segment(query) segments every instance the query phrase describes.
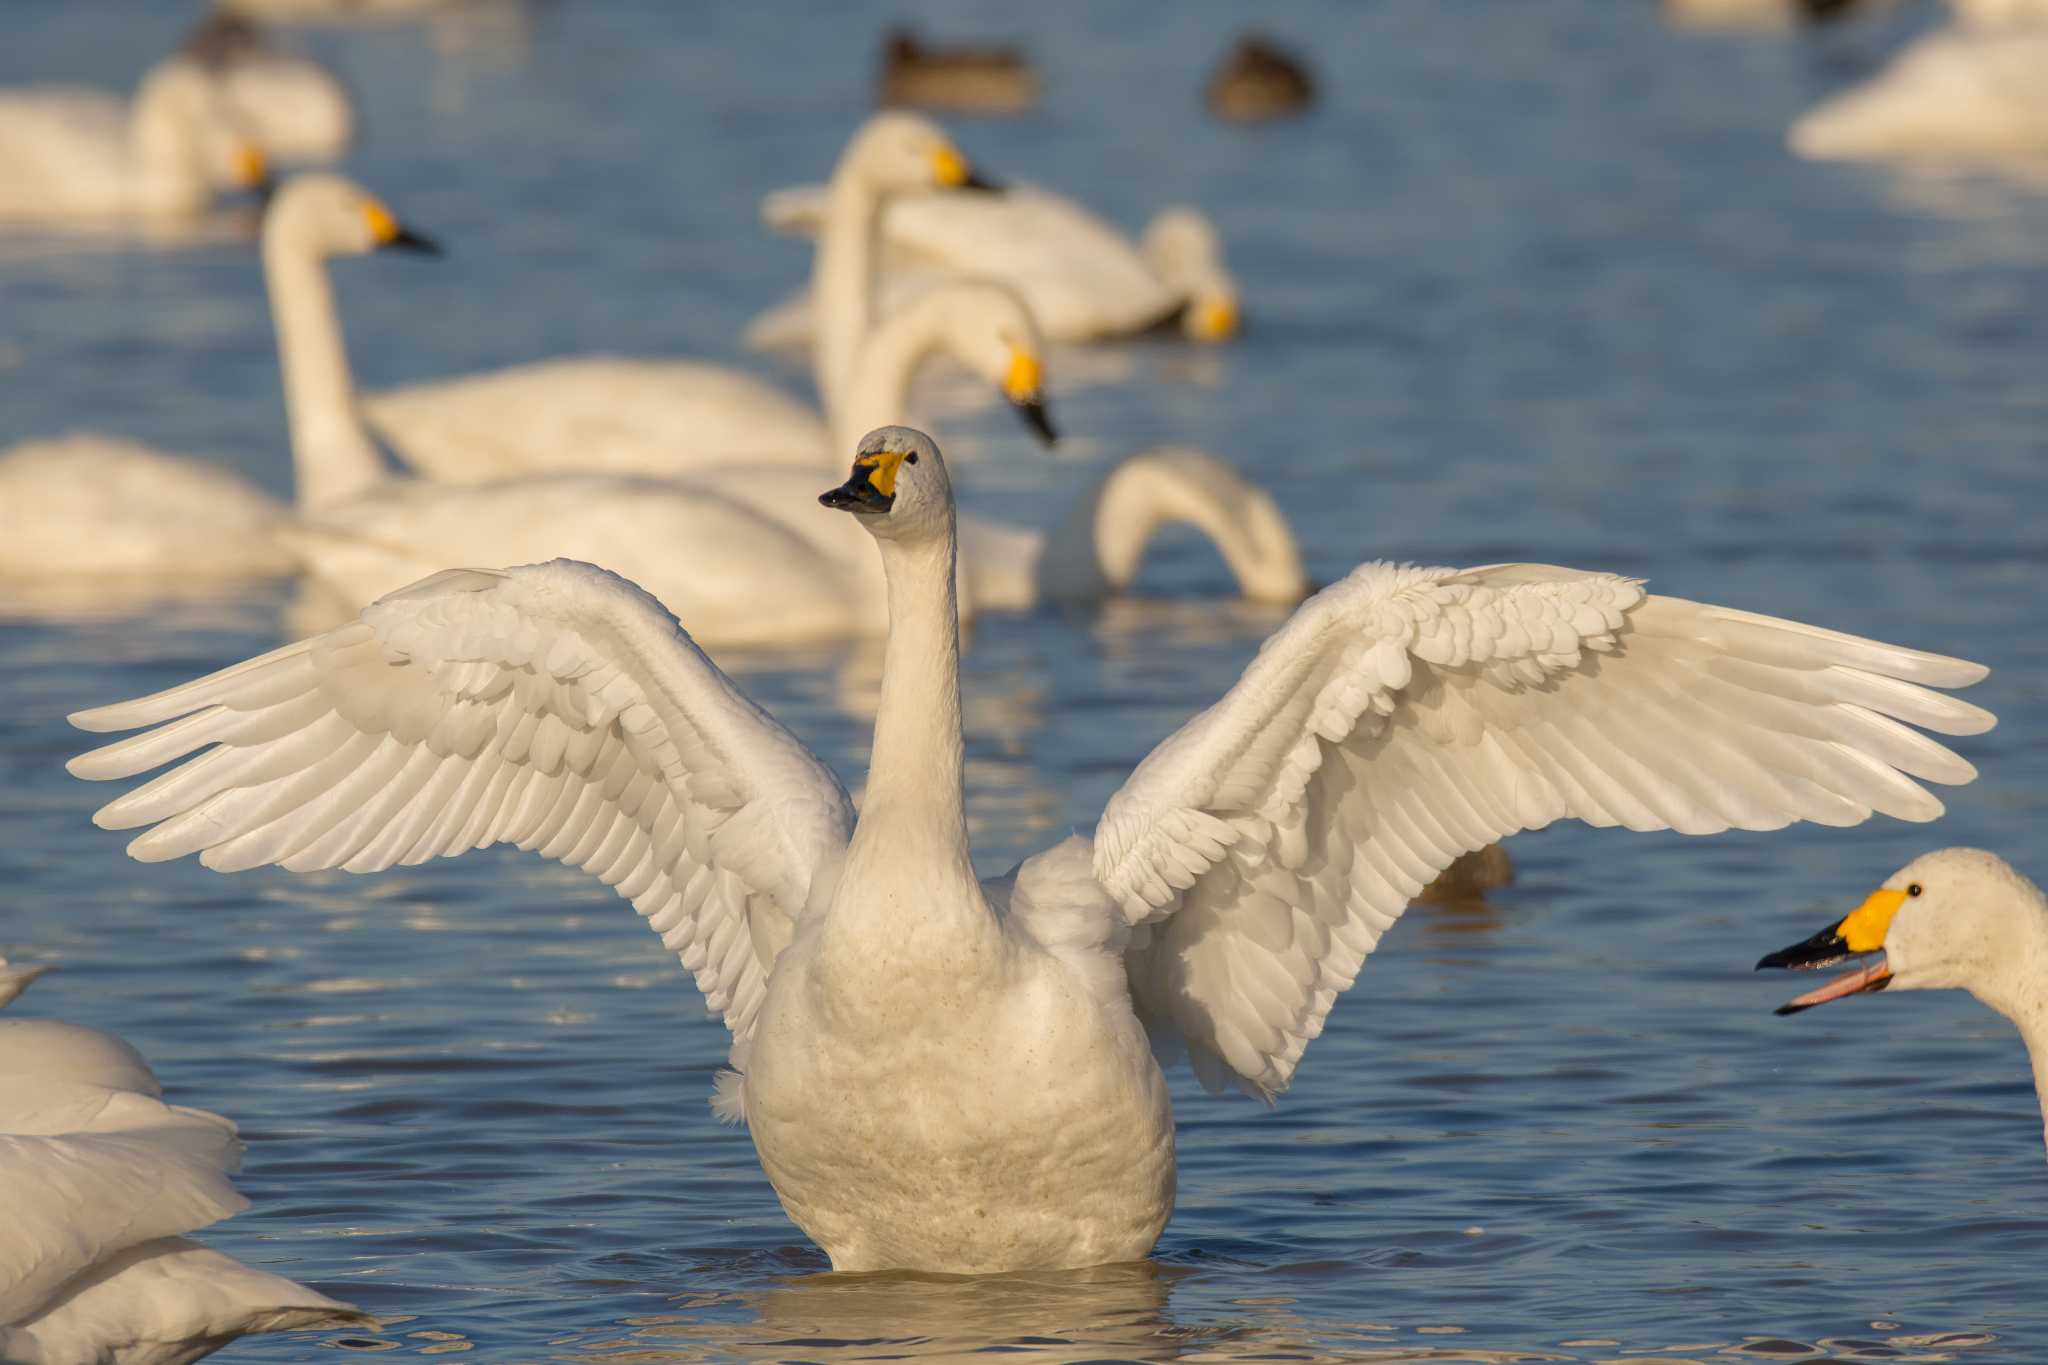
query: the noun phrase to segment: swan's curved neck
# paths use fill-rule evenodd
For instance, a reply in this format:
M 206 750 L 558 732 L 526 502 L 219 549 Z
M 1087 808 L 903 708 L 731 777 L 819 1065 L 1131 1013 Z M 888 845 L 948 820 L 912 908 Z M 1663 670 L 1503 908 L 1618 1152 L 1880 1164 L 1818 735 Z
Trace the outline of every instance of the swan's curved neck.
M 850 165 L 837 168 L 828 188 L 826 207 L 814 257 L 812 281 L 812 306 L 816 322 L 814 375 L 823 407 L 831 415 L 850 381 L 869 326 L 872 304 L 873 262 L 877 246 L 882 198 Z
M 263 254 L 270 303 L 279 346 L 299 508 L 309 510 L 351 497 L 382 481 L 388 472 L 357 411 L 353 383 L 330 279 L 319 256 L 287 237 L 273 235 L 264 239 Z
M 1246 528 L 1220 502 L 1169 470 L 1139 457 L 1117 467 L 1074 506 L 1061 528 L 1048 538 L 1037 565 L 1039 595 L 1051 601 L 1084 599 L 1123 589 L 1133 580 L 1146 547 L 1163 526 L 1186 523 L 1202 531 L 1216 546 L 1242 585 L 1257 572 L 1257 550 Z
M 945 329 L 942 295 L 928 295 L 925 301 L 889 318 L 872 332 L 854 360 L 848 383 L 834 396 L 827 399 L 826 408 L 831 427 L 834 453 L 853 448 L 869 430 L 908 421 L 909 390 L 919 365 L 940 345 Z
M 128 138 L 136 182 L 134 191 L 140 207 L 199 210 L 210 199 L 201 149 L 189 106 L 194 97 L 183 73 L 160 71 L 144 81 L 131 104 Z

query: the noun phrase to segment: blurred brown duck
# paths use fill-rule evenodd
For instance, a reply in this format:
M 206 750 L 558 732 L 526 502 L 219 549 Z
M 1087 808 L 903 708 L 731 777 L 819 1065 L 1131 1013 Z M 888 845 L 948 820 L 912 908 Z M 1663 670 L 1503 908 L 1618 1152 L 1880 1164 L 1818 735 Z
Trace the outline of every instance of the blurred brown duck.
M 926 46 L 909 29 L 895 28 L 885 34 L 879 82 L 879 103 L 884 106 L 913 106 L 967 113 L 1014 114 L 1034 106 L 1039 94 L 1037 77 L 1020 48 L 1004 46 L 943 48 Z
M 1251 33 L 1241 36 L 1209 80 L 1205 95 L 1210 112 L 1220 119 L 1249 122 L 1298 115 L 1312 106 L 1315 99 L 1314 81 L 1307 67 L 1298 58 L 1274 45 L 1262 35 Z

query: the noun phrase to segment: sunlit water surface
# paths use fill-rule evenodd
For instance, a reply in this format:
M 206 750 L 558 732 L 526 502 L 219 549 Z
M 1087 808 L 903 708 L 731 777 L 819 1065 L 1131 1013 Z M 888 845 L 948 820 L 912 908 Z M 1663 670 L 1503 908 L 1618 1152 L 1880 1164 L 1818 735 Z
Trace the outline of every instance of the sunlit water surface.
M 1001 414 L 946 413 L 971 506 L 1044 524 L 1103 457 L 1163 438 L 1207 445 L 1272 489 L 1324 581 L 1371 555 L 1459 564 L 1529 558 L 1642 574 L 1662 588 L 1988 660 L 1999 730 L 1958 746 L 1984 768 L 1944 823 L 1690 840 L 1563 828 L 1513 841 L 1521 879 L 1483 904 L 1418 909 L 1386 938 L 1278 1108 L 1201 1098 L 1182 1076 L 1180 1209 L 1149 1264 L 991 1282 L 837 1277 L 783 1217 L 746 1141 L 705 1108 L 724 1037 L 671 957 L 606 891 L 529 857 L 484 855 L 362 880 L 135 865 L 86 816 L 107 795 L 66 778 L 66 710 L 163 686 L 277 644 L 288 586 L 128 619 L 16 620 L 0 629 L 0 951 L 64 966 L 17 1007 L 120 1031 L 150 1055 L 179 1099 L 236 1115 L 252 1145 L 242 1183 L 256 1205 L 209 1240 L 377 1312 L 382 1330 L 243 1341 L 222 1360 L 315 1361 L 338 1349 L 509 1361 L 947 1359 L 991 1351 L 1069 1359 L 2041 1359 L 2048 1351 L 2048 1173 L 2022 1049 L 2009 1027 L 1960 995 L 1882 996 L 1783 1021 L 1768 1012 L 1794 985 L 1748 974 L 1759 953 L 1806 935 L 1923 847 L 1982 843 L 2045 873 L 2036 838 L 2048 792 L 2040 531 L 2048 425 L 2048 196 L 2024 175 L 1809 167 L 1780 151 L 1786 120 L 1863 58 L 1777 36 L 1671 34 L 1646 3 L 1392 0 L 1288 8 L 1271 21 L 1314 49 L 1328 99 L 1307 121 L 1247 132 L 1203 120 L 1194 93 L 1239 13 L 1219 5 L 974 6 L 942 32 L 1026 38 L 1046 70 L 1046 106 L 1018 123 L 959 125 L 961 141 L 992 170 L 1069 189 L 1129 226 L 1176 198 L 1214 211 L 1248 293 L 1251 333 L 1219 353 L 1156 342 L 1059 361 L 1063 455 L 1034 452 Z M 337 267 L 360 379 L 378 385 L 582 349 L 731 356 L 740 324 L 802 276 L 804 252 L 755 228 L 760 193 L 821 175 L 868 96 L 875 17 L 812 6 L 561 4 L 517 22 L 308 34 L 361 98 L 369 138 L 348 169 L 454 248 L 443 263 L 377 259 Z M 232 225 L 192 246 L 0 242 L 0 441 L 88 425 L 222 458 L 284 489 L 282 408 L 254 256 Z M 1151 743 L 1230 684 L 1275 618 L 1217 604 L 1223 567 L 1192 539 L 1169 538 L 1146 568 L 1143 598 L 1096 614 L 988 621 L 966 661 L 970 804 L 984 868 L 995 871 L 1091 818 Z M 15 1 L 0 18 L 0 78 L 125 81 L 181 27 L 179 7 Z M 851 782 L 863 771 L 874 654 L 848 648 L 725 661 Z

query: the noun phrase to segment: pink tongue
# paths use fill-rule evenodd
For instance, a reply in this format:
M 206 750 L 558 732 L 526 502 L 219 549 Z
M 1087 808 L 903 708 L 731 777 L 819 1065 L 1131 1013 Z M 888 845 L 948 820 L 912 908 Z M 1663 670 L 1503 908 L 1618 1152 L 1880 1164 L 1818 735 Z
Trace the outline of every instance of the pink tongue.
M 1865 990 L 1889 976 L 1887 961 L 1881 957 L 1870 965 L 1845 973 L 1832 979 L 1826 984 L 1787 1003 L 1787 1008 L 1812 1006 Z

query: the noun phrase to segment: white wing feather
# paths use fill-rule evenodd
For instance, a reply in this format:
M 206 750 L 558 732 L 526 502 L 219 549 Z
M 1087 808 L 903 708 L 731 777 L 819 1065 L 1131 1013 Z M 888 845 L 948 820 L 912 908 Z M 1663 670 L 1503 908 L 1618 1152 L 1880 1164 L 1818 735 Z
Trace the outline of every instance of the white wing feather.
M 1094 875 L 1135 928 L 1128 958 L 1133 998 L 1164 1054 L 1184 1044 L 1205 1086 L 1233 1084 L 1268 1097 L 1284 1089 L 1335 999 L 1415 894 L 1459 854 L 1558 819 L 1691 833 L 1777 828 L 1797 820 L 1853 825 L 1876 811 L 1919 822 L 1939 816 L 1943 805 L 1912 779 L 1961 784 L 1976 776 L 1968 762 L 1900 722 L 1947 734 L 1977 734 L 1994 724 L 1988 712 L 1922 686 L 1961 687 L 1985 676 L 1982 666 L 1756 615 L 1646 594 L 1634 580 L 1527 564 L 1458 571 L 1368 564 L 1299 608 L 1222 700 L 1159 745 L 1108 804 L 1094 836 Z
M 501 571 L 447 570 L 377 601 L 352 624 L 144 699 L 74 714 L 72 723 L 94 731 L 154 727 L 71 761 L 80 778 L 125 778 L 213 746 L 104 807 L 94 818 L 105 829 L 154 826 L 128 845 L 131 855 L 149 862 L 199 852 L 205 865 L 224 872 L 273 863 L 298 871 L 337 867 L 360 873 L 507 842 L 592 872 L 632 903 L 688 968 L 743 1050 L 772 965 L 809 897 L 813 877 L 842 853 L 852 824 L 852 806 L 840 782 L 786 729 L 747 699 L 646 592 L 592 565 L 563 560 Z

